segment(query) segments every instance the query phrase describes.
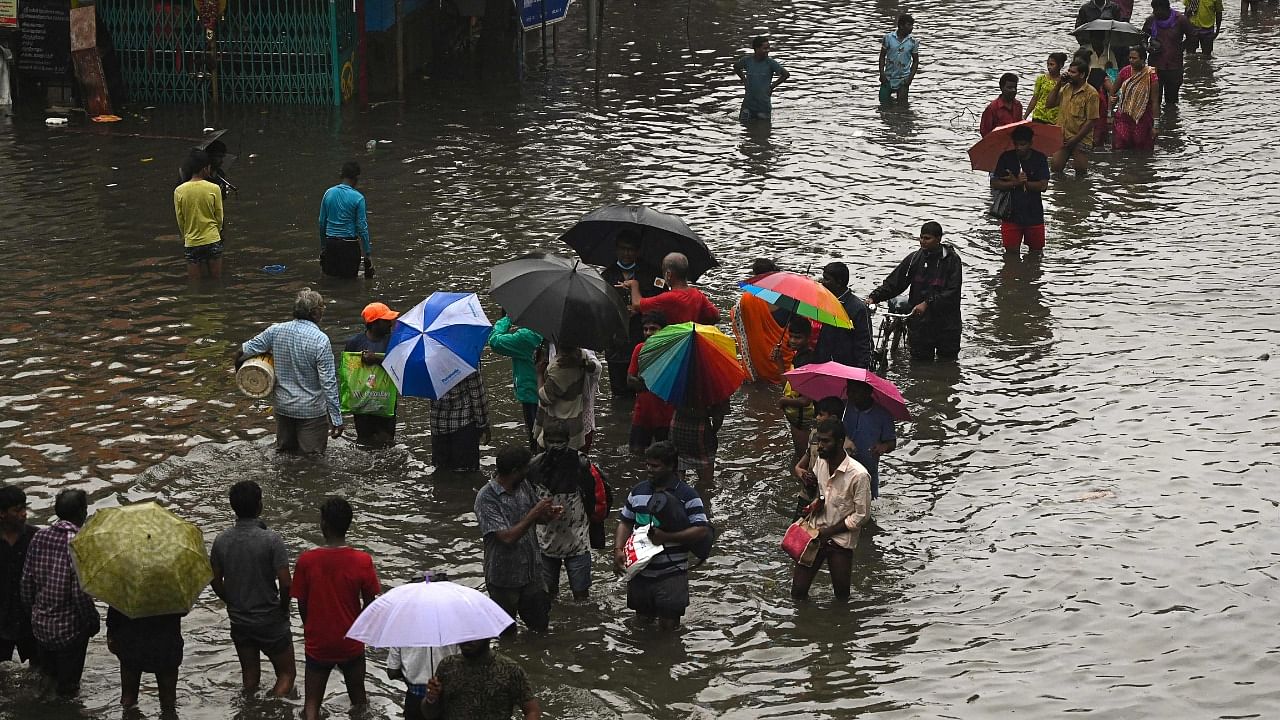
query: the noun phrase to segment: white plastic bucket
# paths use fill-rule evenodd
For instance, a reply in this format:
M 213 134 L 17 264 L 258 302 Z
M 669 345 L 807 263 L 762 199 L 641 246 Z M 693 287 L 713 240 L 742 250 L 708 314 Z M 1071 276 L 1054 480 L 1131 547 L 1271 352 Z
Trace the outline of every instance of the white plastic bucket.
M 273 360 L 270 355 L 263 355 L 250 358 L 244 361 L 236 374 L 236 381 L 239 388 L 248 397 L 256 399 L 263 399 L 268 397 L 273 393 L 275 382 L 275 376 Z

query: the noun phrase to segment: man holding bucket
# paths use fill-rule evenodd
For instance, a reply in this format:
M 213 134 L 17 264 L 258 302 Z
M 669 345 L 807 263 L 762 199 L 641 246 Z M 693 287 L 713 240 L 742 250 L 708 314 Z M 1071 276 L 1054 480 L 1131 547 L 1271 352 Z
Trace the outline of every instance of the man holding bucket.
M 303 288 L 296 296 L 293 309 L 294 320 L 273 325 L 243 345 L 235 357 L 237 370 L 249 358 L 270 354 L 274 365 L 274 411 L 277 427 L 276 452 L 292 454 L 324 454 L 329 436 L 336 438 L 345 431 L 340 408 L 335 363 L 330 338 L 318 327 L 325 309 L 323 296 L 309 288 Z

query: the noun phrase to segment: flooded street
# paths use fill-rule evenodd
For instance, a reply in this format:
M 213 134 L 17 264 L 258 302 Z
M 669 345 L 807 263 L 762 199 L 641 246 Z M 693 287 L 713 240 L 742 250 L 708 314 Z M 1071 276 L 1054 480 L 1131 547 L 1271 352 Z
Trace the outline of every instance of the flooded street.
M 532 51 L 525 81 L 439 72 L 409 102 L 342 114 L 299 108 L 223 108 L 238 195 L 227 202 L 226 276 L 220 284 L 188 287 L 171 201 L 177 165 L 201 124 L 199 108 L 131 109 L 114 128 L 46 129 L 38 116 L 0 125 L 0 479 L 26 488 L 35 524 L 45 524 L 57 489 L 85 488 L 95 509 L 155 497 L 214 536 L 234 521 L 225 494 L 232 481 L 253 478 L 265 489 L 264 519 L 283 534 L 294 556 L 320 540 L 316 507 L 330 493 L 350 497 L 357 513 L 348 541 L 372 554 L 385 587 L 400 584 L 433 567 L 480 587 L 482 549 L 471 507 L 482 479 L 433 473 L 426 401 L 404 402 L 397 448 L 372 455 L 338 439 L 323 464 L 272 460 L 270 414 L 236 390 L 230 366 L 235 345 L 289 315 L 294 292 L 312 285 L 330 300 L 323 327 L 338 344 L 361 330 L 359 309 L 376 299 L 404 311 L 436 289 L 483 293 L 493 265 L 537 248 L 569 253 L 555 241 L 580 215 L 609 202 L 638 202 L 682 216 L 723 263 L 699 282 L 726 315 L 755 256 L 813 274 L 833 258 L 849 263 L 854 291 L 865 295 L 912 249 L 921 222 L 938 219 L 965 262 L 964 341 L 958 366 L 891 367 L 914 415 L 881 465 L 880 532 L 857 550 L 852 601 L 836 604 L 824 571 L 807 605 L 789 599 L 790 562 L 778 547 L 795 495 L 786 471 L 790 438 L 772 388 L 749 386 L 737 395 L 722 435 L 717 485 L 703 489 L 722 534 L 710 562 L 690 574 L 693 602 L 678 638 L 636 632 L 605 553 L 597 552 L 590 602 L 558 601 L 549 635 L 504 642 L 499 650 L 522 662 L 550 718 L 1047 718 L 1075 712 L 1110 718 L 1277 718 L 1280 474 L 1280 121 L 1274 93 L 1280 9 L 1229 5 L 1214 59 L 1189 58 L 1181 110 L 1165 118 L 1154 156 L 1095 152 L 1088 178 L 1056 178 L 1045 196 L 1048 245 L 1043 262 L 1004 261 L 983 173 L 970 171 L 966 154 L 1002 71 L 1017 71 L 1024 103 L 1049 51 L 1068 51 L 1076 5 L 923 1 L 913 6 L 922 67 L 908 110 L 877 108 L 876 44 L 901 9 L 897 5 L 747 0 L 703 6 L 651 0 L 608 3 L 599 69 L 585 39 L 584 7 L 571 10 L 547 68 Z M 243 699 L 225 610 L 207 589 L 183 625 L 187 649 L 177 692 L 183 720 L 300 718 L 302 700 Z M 348 158 L 361 162 L 378 276 L 367 283 L 320 279 L 315 226 L 320 197 Z M 37 703 L 27 673 L 0 666 L 0 719 L 119 718 L 117 664 L 100 635 L 91 642 L 81 706 Z M 729 64 L 762 32 L 793 77 L 775 96 L 772 128 L 738 124 L 740 90 Z M 641 469 L 625 454 L 630 406 L 598 399 L 597 456 L 621 498 Z M 506 358 L 485 356 L 495 444 L 524 437 Z M 371 651 L 368 718 L 397 718 L 404 687 L 385 678 L 384 651 Z M 341 682 L 330 680 L 329 717 L 352 716 Z M 142 714 L 158 718 L 153 680 L 146 677 Z

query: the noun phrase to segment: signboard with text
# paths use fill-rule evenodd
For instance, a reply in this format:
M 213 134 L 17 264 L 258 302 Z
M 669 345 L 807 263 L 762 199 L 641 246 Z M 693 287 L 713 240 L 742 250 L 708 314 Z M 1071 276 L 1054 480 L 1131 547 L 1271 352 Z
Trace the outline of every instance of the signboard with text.
M 549 25 L 563 20 L 567 13 L 571 0 L 514 0 L 522 27 L 526 31 L 540 28 L 544 23 L 543 13 L 545 7 L 545 23 Z
M 19 72 L 31 77 L 61 78 L 69 75 L 71 61 L 70 22 L 70 3 L 65 0 L 22 0 L 19 11 L 20 37 L 17 64 Z
M 13 29 L 18 27 L 18 7 L 17 0 L 0 0 L 0 29 Z

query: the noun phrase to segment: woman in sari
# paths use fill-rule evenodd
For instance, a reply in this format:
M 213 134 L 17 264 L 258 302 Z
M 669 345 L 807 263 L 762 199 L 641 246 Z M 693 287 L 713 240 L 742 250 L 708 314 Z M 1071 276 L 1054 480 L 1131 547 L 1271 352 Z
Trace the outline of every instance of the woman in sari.
M 1133 46 L 1129 52 L 1129 64 L 1120 72 L 1115 85 L 1118 89 L 1114 117 L 1114 129 L 1113 150 L 1130 149 L 1152 151 L 1156 134 L 1155 123 L 1159 112 L 1158 79 L 1155 69 L 1146 64 L 1147 52 L 1140 46 Z

